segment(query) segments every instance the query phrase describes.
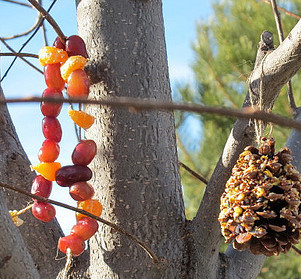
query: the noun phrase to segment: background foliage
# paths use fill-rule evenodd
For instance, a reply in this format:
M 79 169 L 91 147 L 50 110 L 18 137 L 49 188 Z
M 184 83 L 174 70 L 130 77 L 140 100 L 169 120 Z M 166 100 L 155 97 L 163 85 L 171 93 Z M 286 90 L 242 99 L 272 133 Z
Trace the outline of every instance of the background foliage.
M 248 80 L 254 65 L 257 48 L 261 33 L 266 29 L 274 34 L 274 43 L 276 48 L 279 43 L 274 17 L 271 6 L 262 1 L 248 0 L 227 0 L 213 3 L 213 14 L 209 21 L 197 23 L 197 37 L 193 45 L 195 57 L 192 67 L 195 75 L 195 85 L 189 84 L 178 86 L 175 98 L 182 101 L 198 103 L 211 106 L 221 107 L 240 108 L 246 95 Z M 178 143 L 180 160 L 209 179 L 212 172 L 223 150 L 224 145 L 235 120 L 211 115 L 192 116 L 188 113 L 177 113 L 176 118 L 178 130 Z M 300 258 L 292 251 L 285 255 L 269 258 L 266 263 L 259 278 L 285 278 L 296 279 L 301 277 Z M 199 205 L 205 186 L 184 170 L 181 172 L 188 218 L 193 218 Z M 291 115 L 285 87 L 276 102 L 274 112 L 283 115 Z M 290 132 L 288 129 L 273 127 L 273 135 L 277 143 L 276 148 L 279 149 L 283 147 Z M 278 5 L 295 13 L 301 15 L 301 6 L 298 0 L 278 1 Z M 297 19 L 281 13 L 285 37 L 296 23 Z M 297 105 L 300 104 L 300 85 L 297 81 L 300 77 L 300 73 L 295 76 L 293 83 L 293 88 Z M 191 125 L 200 127 L 201 134 L 192 138 L 190 133 Z

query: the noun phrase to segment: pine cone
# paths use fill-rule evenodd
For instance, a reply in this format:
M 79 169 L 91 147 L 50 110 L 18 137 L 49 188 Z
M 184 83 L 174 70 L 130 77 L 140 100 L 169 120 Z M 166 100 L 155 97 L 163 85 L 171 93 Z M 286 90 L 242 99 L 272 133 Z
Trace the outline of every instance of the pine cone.
M 225 191 L 222 195 L 221 200 L 219 219 L 223 235 L 228 243 L 233 241 L 233 247 L 239 250 L 244 250 L 249 248 L 253 254 L 263 254 L 267 256 L 277 255 L 281 252 L 285 253 L 290 249 L 292 245 L 297 243 L 301 236 L 301 175 L 290 162 L 292 159 L 291 152 L 287 147 L 275 154 L 274 147 L 275 143 L 273 139 L 262 138 L 259 149 L 252 146 L 247 147 L 240 155 L 238 160 L 232 170 L 232 175 L 227 182 L 225 187 Z

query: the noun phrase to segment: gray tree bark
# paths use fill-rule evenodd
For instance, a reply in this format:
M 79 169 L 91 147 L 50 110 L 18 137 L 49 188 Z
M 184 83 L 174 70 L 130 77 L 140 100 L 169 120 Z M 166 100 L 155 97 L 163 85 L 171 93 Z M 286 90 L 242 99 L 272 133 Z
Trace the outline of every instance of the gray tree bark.
M 86 135 L 96 141 L 98 146 L 98 153 L 92 164 L 94 172 L 93 184 L 104 207 L 103 217 L 121 226 L 146 242 L 158 256 L 164 258 L 166 265 L 159 267 L 153 264 L 143 250 L 125 237 L 115 233 L 108 227 L 102 226 L 94 239 L 90 242 L 91 254 L 91 278 L 181 278 L 185 247 L 183 239 L 185 220 L 181 186 L 179 177 L 173 113 L 167 112 L 133 112 L 105 107 L 90 106 L 86 110 L 96 117 L 96 122 Z M 150 1 L 146 3 L 139 1 L 89 1 L 78 1 L 77 9 L 80 35 L 86 40 L 90 59 L 89 72 L 93 84 L 90 93 L 93 98 L 98 99 L 109 97 L 122 96 L 142 98 L 151 98 L 167 101 L 171 101 L 161 6 L 161 1 Z
M 1 229 L 0 240 L 1 245 L 0 248 L 0 278 L 6 279 L 15 278 L 21 278 L 22 273 L 22 278 L 31 279 L 39 279 L 40 277 L 39 273 L 27 248 L 24 242 L 22 235 L 18 229 L 11 220 L 11 218 L 8 212 L 8 208 L 4 199 L 2 191 L 1 190 L 0 199 L 0 231 Z

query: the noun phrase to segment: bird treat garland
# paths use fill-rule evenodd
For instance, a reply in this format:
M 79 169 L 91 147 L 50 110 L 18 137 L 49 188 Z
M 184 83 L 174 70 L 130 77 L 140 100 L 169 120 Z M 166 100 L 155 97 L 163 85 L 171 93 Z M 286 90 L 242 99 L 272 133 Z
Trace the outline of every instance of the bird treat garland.
M 271 138 L 262 137 L 259 148 L 251 146 L 246 147 L 239 157 L 235 165 L 232 170 L 232 174 L 225 186 L 225 191 L 221 197 L 221 201 L 219 219 L 223 235 L 228 243 L 233 242 L 233 248 L 240 250 L 244 250 L 249 248 L 254 255 L 261 254 L 268 256 L 277 255 L 282 252 L 285 253 L 290 249 L 292 245 L 298 243 L 301 236 L 301 175 L 291 163 L 292 157 L 291 152 L 288 148 L 284 148 L 276 154 L 274 149 L 275 141 Z
M 32 184 L 31 193 L 41 197 L 49 198 L 52 188 L 52 182 L 55 181 L 59 185 L 63 187 L 69 187 L 70 196 L 77 201 L 77 207 L 100 217 L 102 210 L 102 205 L 98 200 L 93 199 L 94 191 L 93 187 L 88 182 L 92 177 L 92 171 L 88 166 L 96 155 L 97 151 L 96 143 L 92 140 L 81 140 L 76 146 L 72 154 L 72 159 L 73 165 L 62 167 L 60 163 L 55 161 L 59 157 L 60 150 L 59 143 L 62 137 L 62 129 L 57 117 L 60 113 L 62 107 L 62 103 L 41 102 L 41 111 L 44 116 L 42 123 L 42 129 L 45 139 L 38 153 L 39 164 L 31 167 L 39 173 L 34 180 Z M 87 98 L 89 94 L 89 79 L 84 69 L 88 57 L 84 41 L 78 35 L 74 35 L 67 38 L 65 45 L 58 36 L 52 47 L 48 46 L 42 48 L 39 53 L 39 60 L 41 65 L 44 66 L 44 75 L 47 88 L 43 93 L 42 97 L 53 98 L 63 98 L 62 90 L 67 82 L 67 94 L 71 97 Z M 59 238 L 58 249 L 66 254 L 69 248 L 73 256 L 77 256 L 84 252 L 85 246 L 85 241 L 95 234 L 98 229 L 98 225 L 97 221 L 82 214 L 77 213 L 76 216 L 77 223 L 72 228 L 70 235 Z M 33 215 L 38 219 L 45 222 L 51 221 L 55 216 L 55 209 L 52 204 L 35 200 L 32 209 Z M 80 127 L 84 129 L 90 128 L 94 122 L 94 117 L 82 111 L 73 110 L 69 110 L 68 114 L 75 123 Z

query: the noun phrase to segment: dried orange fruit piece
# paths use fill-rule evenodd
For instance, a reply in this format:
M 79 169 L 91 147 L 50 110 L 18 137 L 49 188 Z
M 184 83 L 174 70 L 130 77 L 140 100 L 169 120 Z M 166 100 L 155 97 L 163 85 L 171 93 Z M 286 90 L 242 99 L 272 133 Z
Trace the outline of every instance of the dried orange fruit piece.
M 84 210 L 94 215 L 99 217 L 101 215 L 102 211 L 103 208 L 101 203 L 98 200 L 94 199 L 88 199 L 90 200 L 81 201 L 77 203 L 77 208 L 80 209 Z M 77 212 L 76 215 L 76 219 L 79 220 L 87 216 L 83 214 Z
M 48 46 L 44 46 L 46 47 L 41 48 L 39 52 L 39 61 L 42 66 L 49 64 L 63 63 L 68 59 L 68 55 L 67 52 L 61 49 L 53 47 Z
M 31 166 L 32 171 L 33 170 L 35 170 L 39 173 L 46 179 L 50 181 L 55 181 L 55 174 L 57 170 L 61 168 L 61 164 L 58 162 L 50 162 L 46 163 L 40 163 L 34 166 Z
M 61 67 L 60 69 L 62 78 L 67 82 L 69 75 L 74 71 L 79 69 L 83 69 L 87 61 L 87 59 L 82 56 L 76 55 L 78 56 L 73 56 L 69 57 L 66 61 Z
M 78 111 L 69 109 L 68 112 L 69 115 L 72 120 L 79 126 L 84 129 L 88 129 L 89 128 L 93 125 L 95 118 L 87 113 L 83 111 Z

